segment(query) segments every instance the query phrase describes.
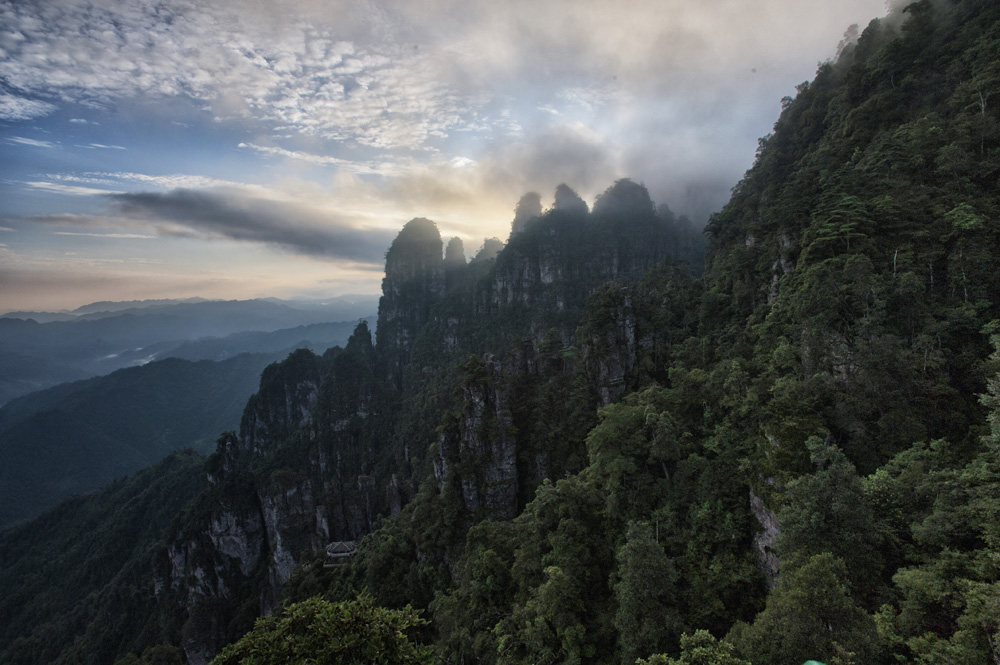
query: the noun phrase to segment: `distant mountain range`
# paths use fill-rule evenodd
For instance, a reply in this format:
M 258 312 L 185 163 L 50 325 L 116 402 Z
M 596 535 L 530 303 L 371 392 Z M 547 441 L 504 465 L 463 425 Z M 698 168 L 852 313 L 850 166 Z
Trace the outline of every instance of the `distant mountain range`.
M 271 352 L 302 346 L 321 351 L 346 340 L 357 321 L 374 315 L 378 300 L 370 295 L 318 301 L 288 301 L 264 299 L 242 301 L 162 300 L 93 303 L 70 312 L 12 312 L 0 317 L 0 404 L 25 394 L 61 383 L 99 375 L 169 357 L 222 360 L 246 352 Z

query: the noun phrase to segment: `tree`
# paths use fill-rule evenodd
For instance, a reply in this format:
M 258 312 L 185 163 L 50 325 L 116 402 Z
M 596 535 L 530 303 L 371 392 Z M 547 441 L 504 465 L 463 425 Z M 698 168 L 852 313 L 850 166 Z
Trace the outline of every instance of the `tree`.
M 828 552 L 811 556 L 801 567 L 784 573 L 768 598 L 765 608 L 750 625 L 741 622 L 735 625 L 728 638 L 733 641 L 740 653 L 759 663 L 794 663 L 816 658 L 828 663 L 867 663 L 873 661 L 880 645 L 874 621 L 851 598 L 844 582 L 847 572 L 843 562 Z
M 565 184 L 561 184 L 555 189 L 554 209 L 578 216 L 582 216 L 587 214 L 589 210 L 587 205 L 584 201 L 575 191 Z
M 733 645 L 726 641 L 717 639 L 705 630 L 698 630 L 693 634 L 684 634 L 681 638 L 681 655 L 677 658 L 670 658 L 663 654 L 652 655 L 648 660 L 638 660 L 636 665 L 752 665 L 749 661 L 736 657 Z
M 294 665 L 347 665 L 356 664 L 407 665 L 429 665 L 432 661 L 431 647 L 418 645 L 406 636 L 405 631 L 427 624 L 409 605 L 400 611 L 375 606 L 371 596 L 361 595 L 356 600 L 333 603 L 316 597 L 289 606 L 279 615 L 258 619 L 252 631 L 226 648 L 212 661 L 212 665 L 268 665 L 275 663 Z
M 867 504 L 862 482 L 853 465 L 836 445 L 812 436 L 806 444 L 816 471 L 789 482 L 786 493 L 787 503 L 778 513 L 781 531 L 777 545 L 782 558 L 790 562 L 823 552 L 831 552 L 846 563 L 850 586 L 856 595 L 869 599 L 878 592 L 880 585 L 879 575 L 882 568 L 884 543 L 878 528 L 879 522 Z
M 445 251 L 445 258 L 444 260 L 446 269 L 451 268 L 465 266 L 466 260 L 463 243 L 461 239 L 457 237 L 452 237 L 447 244 Z
M 635 658 L 673 647 L 682 622 L 676 604 L 676 585 L 678 574 L 672 560 L 667 557 L 662 546 L 655 539 L 653 530 L 648 522 L 633 522 L 629 524 L 625 543 L 618 551 L 616 558 L 618 564 L 614 594 L 618 605 L 614 620 L 622 664 L 629 665 L 635 662 Z

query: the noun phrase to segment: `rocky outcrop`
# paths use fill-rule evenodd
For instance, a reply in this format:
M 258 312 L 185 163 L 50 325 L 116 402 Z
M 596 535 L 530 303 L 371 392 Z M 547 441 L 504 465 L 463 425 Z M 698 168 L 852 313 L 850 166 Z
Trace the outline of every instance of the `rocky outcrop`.
M 607 405 L 618 399 L 630 389 L 634 390 L 637 383 L 636 368 L 639 361 L 637 350 L 639 344 L 636 313 L 633 307 L 633 300 L 628 290 L 622 287 L 610 286 L 595 294 L 600 306 L 591 307 L 591 313 L 578 333 L 583 350 L 583 359 L 590 378 L 597 389 L 602 405 Z
M 664 373 L 673 345 L 692 334 L 692 324 L 688 314 L 693 282 L 686 273 L 671 265 L 648 272 L 638 283 L 626 285 L 611 283 L 601 287 L 589 298 L 585 314 L 576 334 L 576 342 L 580 347 L 587 375 L 598 394 L 603 405 L 607 405 L 653 381 L 665 382 L 669 379 Z
M 613 286 L 601 326 L 584 332 L 584 362 L 574 345 L 587 298 L 610 279 L 635 280 L 645 270 L 670 258 L 667 227 L 654 211 L 644 187 L 621 180 L 602 197 L 593 214 L 568 186 L 556 190 L 556 207 L 543 214 L 535 197 L 522 203 L 523 222 L 503 250 L 466 262 L 462 241 L 452 238 L 443 257 L 441 236 L 434 222 L 418 217 L 405 225 L 387 252 L 376 345 L 366 324 L 361 323 L 344 349 L 332 349 L 320 357 L 303 349 L 263 371 L 259 392 L 248 401 L 239 434 L 225 434 L 206 468 L 213 486 L 168 548 L 169 570 L 160 585 L 186 612 L 184 646 L 192 662 L 200 662 L 249 626 L 239 623 L 255 613 L 274 610 L 296 566 L 332 541 L 358 540 L 372 530 L 379 516 L 398 513 L 430 469 L 467 520 L 514 518 L 544 479 L 579 470 L 590 418 L 569 413 L 592 413 L 598 399 L 607 404 L 636 382 L 644 351 L 657 345 L 656 325 L 647 314 L 636 311 L 628 288 Z M 539 412 L 551 414 L 553 421 L 573 420 L 573 429 L 554 434 L 538 430 Z M 460 378 L 446 372 L 468 355 Z M 430 398 L 419 391 L 428 384 L 440 391 Z
M 541 199 L 539 194 L 535 192 L 528 192 L 522 196 L 515 208 L 515 214 L 511 228 L 511 235 L 512 237 L 523 232 L 530 221 L 541 216 L 542 212 Z
M 319 362 L 317 356 L 307 349 L 301 349 L 292 353 L 285 361 L 268 366 L 261 375 L 261 389 L 248 401 L 241 424 L 240 440 L 258 455 L 263 454 L 269 443 L 280 443 L 297 431 L 310 424 L 320 385 Z
M 776 514 L 766 506 L 763 500 L 751 490 L 749 496 L 751 511 L 762 529 L 753 537 L 753 548 L 757 558 L 758 567 L 767 581 L 769 588 L 773 588 L 778 579 L 780 564 L 775 548 L 775 543 L 779 534 L 779 526 Z
M 406 362 L 415 339 L 430 317 L 431 309 L 445 291 L 444 266 L 441 237 L 435 223 L 423 218 L 416 218 L 406 224 L 391 245 L 386 255 L 385 276 L 382 283 L 383 294 L 379 302 L 378 333 L 378 348 L 386 359 L 391 373 L 399 384 L 403 366 Z
M 245 590 L 267 548 L 266 534 L 259 511 L 251 503 L 249 510 L 241 511 L 238 506 L 240 502 L 233 501 L 206 516 L 201 529 L 188 534 L 182 534 L 166 548 L 166 577 L 157 584 L 157 596 L 162 599 L 169 597 L 188 615 L 182 629 L 182 646 L 189 663 L 206 664 L 232 637 L 227 631 L 230 613 L 218 609 L 232 604 L 245 594 Z
M 287 582 L 303 554 L 320 550 L 330 542 L 329 524 L 325 514 L 325 507 L 317 503 L 312 483 L 293 472 L 281 471 L 272 474 L 268 486 L 259 495 L 261 515 L 267 536 L 269 558 L 266 567 L 268 581 L 261 598 L 261 614 L 270 614 L 277 605 Z
M 436 471 L 441 489 L 448 482 L 458 482 L 464 506 L 470 514 L 493 519 L 511 519 L 516 515 L 518 504 L 517 446 L 510 404 L 510 398 L 499 364 L 491 359 L 484 361 L 477 358 L 466 364 L 467 377 L 462 388 L 462 413 L 444 428 L 439 439 L 439 458 L 436 464 Z
M 248 402 L 239 435 L 228 433 L 219 438 L 216 454 L 205 465 L 213 489 L 199 500 L 166 550 L 166 571 L 158 586 L 163 594 L 169 594 L 186 615 L 183 646 L 190 662 L 206 662 L 238 632 L 237 608 L 254 608 L 251 615 L 270 613 L 278 604 L 294 568 L 310 553 L 322 550 L 332 540 L 355 540 L 371 530 L 376 515 L 389 513 L 392 493 L 373 482 L 372 469 L 381 452 L 372 448 L 377 418 L 374 346 L 366 323 L 360 323 L 345 349 L 335 349 L 320 357 L 306 350 L 295 351 L 284 361 L 268 367 L 262 375 L 259 392 Z

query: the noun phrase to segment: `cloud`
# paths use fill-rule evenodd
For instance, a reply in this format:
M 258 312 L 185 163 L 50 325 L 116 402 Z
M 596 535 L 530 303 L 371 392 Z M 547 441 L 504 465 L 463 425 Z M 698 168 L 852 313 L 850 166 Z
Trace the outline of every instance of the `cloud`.
M 266 155 L 277 156 L 298 160 L 320 165 L 335 166 L 346 169 L 352 172 L 362 174 L 376 174 L 387 175 L 396 170 L 376 163 L 360 163 L 334 157 L 319 155 L 302 151 L 293 151 L 276 147 L 261 146 L 253 143 L 240 142 L 237 147 L 244 149 L 249 149 Z
M 1 226 L 0 227 L 0 232 L 16 232 L 16 230 L 12 228 Z
M 12 95 L 6 92 L 0 91 L 0 121 L 16 121 L 27 120 L 48 115 L 54 112 L 57 107 L 51 103 L 23 98 Z
M 73 102 L 109 105 L 118 98 L 188 97 L 209 105 L 217 117 L 252 117 L 305 134 L 381 149 L 420 149 L 474 118 L 478 92 L 450 89 L 441 79 L 434 58 L 390 38 L 358 44 L 379 20 L 377 10 L 351 12 L 346 2 L 340 15 L 324 10 L 328 21 L 314 25 L 309 10 L 267 2 L 259 14 L 237 3 L 151 5 L 135 0 L 109 4 L 70 1 L 54 6 L 40 2 L 0 6 L 0 20 L 10 30 L 0 37 L 4 82 L 24 91 L 56 95 Z M 354 21 L 344 22 L 345 15 L 354 14 Z
M 602 137 L 581 124 L 553 125 L 538 133 L 529 141 L 514 142 L 499 146 L 479 161 L 459 157 L 448 162 L 433 162 L 386 182 L 380 192 L 381 196 L 396 203 L 400 208 L 417 211 L 436 220 L 452 232 L 459 232 L 471 240 L 480 240 L 485 235 L 506 237 L 516 202 L 528 190 L 540 191 L 546 201 L 558 184 L 565 183 L 587 196 L 592 196 L 610 186 L 615 179 L 622 176 L 616 153 Z
M 57 214 L 24 216 L 22 219 L 32 223 L 38 223 L 48 225 L 56 225 L 80 227 L 96 227 L 107 226 L 110 222 L 116 222 L 119 220 L 109 220 L 107 216 L 66 213 L 57 213 Z M 107 191 L 99 190 L 101 195 L 108 194 Z
M 303 206 L 230 193 L 211 192 L 202 190 L 178 189 L 165 193 L 153 192 L 112 194 L 108 197 L 112 202 L 112 210 L 118 216 L 133 220 L 142 220 L 153 224 L 162 233 L 196 234 L 271 245 L 299 254 L 322 258 L 381 264 L 385 251 L 396 233 L 382 229 L 357 228 L 346 221 Z
M 78 236 L 104 238 L 115 239 L 152 239 L 156 236 L 139 234 L 113 233 L 101 233 L 79 232 L 55 231 L 52 235 L 73 236 Z
M 88 196 L 108 194 L 113 192 L 106 190 L 93 188 L 40 181 L 31 181 L 23 183 L 31 188 L 60 194 L 76 196 Z
M 52 181 L 90 185 L 103 185 L 120 188 L 123 184 L 132 183 L 164 189 L 210 189 L 215 188 L 241 190 L 268 194 L 272 192 L 264 187 L 228 180 L 192 174 L 176 174 L 154 175 L 132 172 L 118 172 L 47 173 L 43 176 Z M 115 192 L 95 190 L 86 193 L 102 194 Z
M 55 143 L 47 141 L 39 140 L 16 136 L 12 136 L 5 139 L 10 143 L 42 148 L 56 148 L 57 146 Z
M 713 0 L 709 3 L 669 0 L 495 2 L 491 0 L 424 0 L 418 3 L 377 3 L 342 0 L 174 2 L 62 0 L 58 3 L 0 3 L 0 83 L 20 96 L 0 93 L 0 103 L 42 114 L 56 109 L 42 98 L 117 110 L 120 99 L 137 100 L 141 109 L 169 100 L 189 99 L 222 123 L 250 128 L 241 149 L 399 182 L 382 186 L 382 193 L 403 195 L 397 201 L 481 199 L 482 187 L 495 184 L 504 200 L 530 189 L 546 190 L 564 180 L 582 192 L 624 175 L 646 182 L 652 192 L 688 200 L 702 215 L 752 162 L 757 138 L 770 130 L 782 96 L 811 75 L 816 60 L 832 56 L 843 28 L 882 11 L 883 0 L 844 0 L 835 4 L 790 0 Z M 226 184 L 135 175 L 133 182 L 166 189 L 203 189 Z M 464 159 L 466 185 L 449 167 Z M 703 145 L 664 138 L 696 134 Z M 686 194 L 710 184 L 711 196 Z M 418 183 L 433 185 L 425 195 L 415 189 Z M 111 142 L 86 147 L 117 149 Z M 670 202 L 681 213 L 687 203 Z M 124 181 L 128 174 L 104 174 Z
M 126 148 L 122 146 L 114 145 L 107 145 L 96 143 L 93 143 L 85 145 L 77 145 L 77 147 L 88 149 L 105 149 L 122 150 L 126 150 Z

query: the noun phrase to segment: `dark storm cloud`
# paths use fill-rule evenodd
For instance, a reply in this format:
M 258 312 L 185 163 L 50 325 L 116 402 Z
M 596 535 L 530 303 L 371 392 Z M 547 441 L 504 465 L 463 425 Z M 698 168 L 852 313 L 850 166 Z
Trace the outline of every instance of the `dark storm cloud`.
M 316 257 L 380 264 L 395 233 L 379 229 L 357 228 L 344 221 L 295 204 L 220 193 L 185 189 L 178 189 L 164 193 L 150 192 L 113 194 L 108 196 L 114 213 L 125 218 L 143 220 L 151 223 L 164 222 L 168 225 L 157 227 L 161 233 L 204 235 L 276 246 L 294 253 Z

